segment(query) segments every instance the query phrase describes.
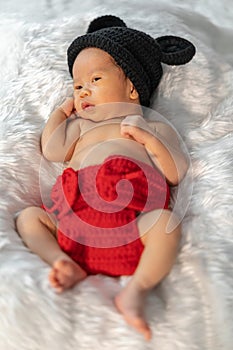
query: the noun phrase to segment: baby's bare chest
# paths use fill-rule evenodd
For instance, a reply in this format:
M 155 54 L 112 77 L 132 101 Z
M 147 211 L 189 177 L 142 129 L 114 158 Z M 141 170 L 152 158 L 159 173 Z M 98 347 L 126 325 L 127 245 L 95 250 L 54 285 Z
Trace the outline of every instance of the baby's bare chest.
M 113 155 L 117 155 L 137 159 L 148 164 L 151 164 L 151 161 L 145 149 L 142 145 L 135 141 L 122 136 L 120 130 L 120 122 L 119 124 L 99 126 L 91 129 L 87 132 L 82 135 L 77 143 L 71 160 L 69 166 L 75 169 L 77 169 L 92 165 L 100 164 L 108 157 Z

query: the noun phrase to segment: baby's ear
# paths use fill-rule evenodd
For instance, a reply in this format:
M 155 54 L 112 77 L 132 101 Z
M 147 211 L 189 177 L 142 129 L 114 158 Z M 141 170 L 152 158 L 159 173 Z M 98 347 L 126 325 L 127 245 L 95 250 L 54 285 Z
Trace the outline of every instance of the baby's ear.
M 130 82 L 130 98 L 134 100 L 139 99 L 139 95 L 136 89 L 131 81 Z

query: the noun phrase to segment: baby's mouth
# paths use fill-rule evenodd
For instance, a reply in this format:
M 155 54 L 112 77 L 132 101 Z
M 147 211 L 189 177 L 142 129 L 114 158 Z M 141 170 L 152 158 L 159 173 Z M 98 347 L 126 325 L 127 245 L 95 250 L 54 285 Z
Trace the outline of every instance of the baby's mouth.
M 82 110 L 87 111 L 90 109 L 94 107 L 94 105 L 90 103 L 87 102 L 83 102 L 81 105 Z

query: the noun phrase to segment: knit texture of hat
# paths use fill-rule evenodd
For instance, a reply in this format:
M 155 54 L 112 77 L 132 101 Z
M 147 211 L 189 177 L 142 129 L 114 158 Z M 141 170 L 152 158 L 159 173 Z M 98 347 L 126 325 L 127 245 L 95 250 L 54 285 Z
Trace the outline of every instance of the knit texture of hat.
M 195 48 L 193 44 L 187 40 L 176 36 L 163 36 L 156 39 L 145 33 L 134 29 L 128 28 L 124 22 L 118 17 L 110 15 L 95 18 L 90 24 L 86 34 L 78 37 L 72 42 L 67 51 L 69 71 L 73 78 L 73 65 L 78 54 L 84 49 L 89 47 L 93 47 L 101 49 L 111 55 L 117 64 L 121 67 L 125 74 L 131 81 L 135 87 L 139 95 L 141 104 L 145 106 L 149 106 L 151 96 L 158 85 L 161 79 L 163 72 L 161 62 L 170 65 L 181 65 L 190 61 L 195 53 Z

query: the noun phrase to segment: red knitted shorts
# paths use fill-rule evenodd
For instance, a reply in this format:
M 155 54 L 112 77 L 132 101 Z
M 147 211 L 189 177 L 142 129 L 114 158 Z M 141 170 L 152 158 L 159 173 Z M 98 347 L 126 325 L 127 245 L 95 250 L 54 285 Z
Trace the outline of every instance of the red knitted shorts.
M 44 207 L 48 212 L 56 215 L 58 222 L 57 235 L 59 246 L 89 274 L 95 274 L 100 273 L 112 276 L 129 275 L 133 274 L 138 264 L 143 248 L 137 226 L 137 218 L 140 213 L 147 212 L 155 209 L 168 208 L 169 200 L 169 189 L 164 178 L 157 169 L 139 161 L 119 156 L 111 156 L 102 164 L 87 167 L 76 171 L 71 168 L 65 169 L 62 175 L 58 177 L 56 182 L 51 191 L 52 206 L 50 208 Z

